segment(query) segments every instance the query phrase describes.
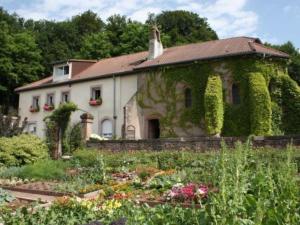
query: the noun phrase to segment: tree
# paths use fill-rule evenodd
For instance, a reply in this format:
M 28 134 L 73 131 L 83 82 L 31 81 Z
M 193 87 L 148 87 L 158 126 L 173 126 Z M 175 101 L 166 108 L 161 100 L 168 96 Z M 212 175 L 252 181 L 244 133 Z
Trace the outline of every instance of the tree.
M 3 111 L 7 112 L 10 105 L 17 106 L 17 97 L 14 93 L 14 89 L 19 86 L 32 82 L 38 79 L 38 75 L 44 70 L 41 64 L 41 57 L 40 52 L 33 36 L 33 35 L 28 32 L 10 33 L 6 22 L 0 22 L 0 39 L 1 43 L 0 50 L 0 79 L 1 83 L 0 88 L 0 104 L 5 106 Z
M 219 38 L 216 33 L 209 25 L 206 18 L 201 18 L 198 14 L 191 12 L 180 10 L 175 11 L 165 11 L 155 16 L 151 13 L 146 23 L 151 24 L 155 23 L 161 27 L 161 31 L 165 34 L 170 36 L 170 42 L 164 44 L 167 46 L 171 46 L 197 42 L 202 41 L 215 40 Z
M 112 53 L 113 47 L 113 46 L 110 41 L 106 32 L 101 32 L 99 33 L 91 34 L 87 36 L 83 39 L 83 44 L 81 49 L 79 55 L 80 58 L 93 59 L 100 59 L 110 57 Z

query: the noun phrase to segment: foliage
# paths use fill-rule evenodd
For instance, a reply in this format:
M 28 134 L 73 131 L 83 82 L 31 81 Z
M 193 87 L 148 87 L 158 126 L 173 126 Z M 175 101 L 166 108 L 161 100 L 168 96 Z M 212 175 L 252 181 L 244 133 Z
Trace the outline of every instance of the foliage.
M 24 166 L 18 175 L 21 178 L 25 179 L 48 180 L 56 180 L 61 179 L 65 177 L 65 171 L 68 166 L 69 165 L 65 162 L 61 161 L 47 160 L 41 160 L 32 164 Z
M 39 138 L 33 135 L 23 134 L 22 135 L 9 138 L 4 137 L 0 138 L 0 164 L 3 164 L 7 166 L 18 166 L 26 164 L 32 163 L 41 159 L 44 159 L 48 157 L 48 150 L 46 144 Z
M 223 106 L 223 98 L 222 81 L 219 75 L 212 75 L 214 76 L 209 76 L 207 83 L 207 85 L 205 91 L 204 99 L 205 109 L 205 121 L 208 134 L 213 135 L 220 134 L 223 126 L 224 111 Z
M 82 148 L 83 146 L 82 132 L 81 125 L 82 127 L 81 123 L 77 123 L 70 127 L 69 133 L 67 135 L 67 139 L 69 143 L 71 153 L 78 149 Z
M 291 78 L 294 79 L 300 86 L 300 54 L 299 49 L 298 49 L 294 46 L 292 42 L 289 41 L 281 45 L 274 45 L 267 43 L 266 44 L 273 48 L 277 49 L 286 53 L 289 54 L 290 58 L 290 62 L 288 66 L 288 72 Z
M 4 204 L 5 203 L 13 201 L 15 198 L 9 193 L 1 188 L 0 189 L 0 206 Z
M 290 77 L 286 76 L 282 76 L 281 78 L 282 86 L 282 98 L 283 116 L 282 121 L 283 129 L 289 134 L 299 134 L 300 132 L 300 119 L 299 121 L 300 115 L 300 88 L 295 81 L 293 81 Z
M 266 135 L 271 133 L 271 125 L 272 117 L 271 100 L 267 86 L 264 78 L 262 74 L 258 73 L 253 73 L 249 75 L 249 95 L 250 117 L 251 129 L 251 133 L 257 135 Z
M 59 158 L 61 153 L 57 152 L 59 151 L 57 146 L 56 145 L 60 140 L 63 145 L 63 151 L 68 152 L 69 149 L 68 142 L 66 142 L 66 132 L 70 119 L 71 113 L 77 110 L 77 105 L 71 102 L 70 102 L 59 105 L 59 107 L 52 112 L 52 114 L 44 118 L 44 120 L 46 124 L 47 131 L 45 132 L 49 135 L 48 138 L 48 144 L 53 157 L 55 158 Z
M 202 18 L 197 14 L 192 12 L 181 10 L 177 10 L 173 11 L 164 11 L 157 15 L 151 15 L 148 19 L 148 23 L 154 23 L 158 24 L 161 28 L 162 32 L 166 34 L 170 37 L 168 43 L 163 43 L 167 46 L 171 46 L 190 43 L 193 43 L 201 41 L 215 40 L 219 38 L 218 37 L 215 31 L 211 28 L 207 22 L 206 18 Z
M 25 126 L 27 125 L 27 121 L 25 119 L 20 125 L 20 117 L 15 117 L 11 115 L 4 115 L 0 110 L 0 137 L 10 137 L 21 134 L 24 130 Z M 1 107 L 0 109 L 1 111 Z

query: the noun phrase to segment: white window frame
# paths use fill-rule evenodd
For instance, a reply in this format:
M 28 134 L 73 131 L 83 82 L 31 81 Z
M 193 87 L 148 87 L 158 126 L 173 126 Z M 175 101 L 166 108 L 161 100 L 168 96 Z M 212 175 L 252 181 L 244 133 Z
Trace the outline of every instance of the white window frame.
M 52 104 L 54 107 L 55 103 L 55 93 L 48 93 L 46 96 L 46 104 L 50 106 L 51 105 L 49 101 L 50 100 L 50 96 L 52 96 Z
M 70 91 L 62 91 L 61 94 L 61 103 L 65 103 L 70 102 L 71 98 Z M 68 94 L 68 102 L 67 100 L 66 102 L 64 97 L 67 92 Z
M 40 96 L 33 96 L 32 99 L 32 107 L 35 108 L 39 108 L 40 106 Z M 39 101 L 36 101 L 37 100 Z
M 27 130 L 26 128 L 27 133 L 34 134 L 36 135 L 37 133 L 37 122 L 31 121 L 33 122 L 28 122 L 27 125 Z M 33 131 L 30 130 L 31 126 L 33 127 Z
M 91 92 L 90 99 L 92 100 L 96 100 L 95 93 L 96 90 L 99 90 L 100 92 L 100 98 L 98 99 L 102 99 L 102 87 L 100 86 L 93 86 L 95 87 L 91 87 Z

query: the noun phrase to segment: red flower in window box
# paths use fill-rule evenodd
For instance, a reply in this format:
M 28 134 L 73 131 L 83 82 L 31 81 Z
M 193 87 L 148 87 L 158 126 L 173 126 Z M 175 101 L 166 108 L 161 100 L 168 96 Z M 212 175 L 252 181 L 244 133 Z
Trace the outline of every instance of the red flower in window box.
M 89 104 L 92 106 L 98 106 L 102 104 L 102 99 L 101 98 L 99 99 L 90 99 Z
M 39 112 L 39 106 L 33 107 L 34 106 L 30 106 L 30 110 L 29 111 L 33 113 L 35 112 Z
M 54 109 L 54 105 L 45 104 L 43 108 L 45 111 L 52 111 Z

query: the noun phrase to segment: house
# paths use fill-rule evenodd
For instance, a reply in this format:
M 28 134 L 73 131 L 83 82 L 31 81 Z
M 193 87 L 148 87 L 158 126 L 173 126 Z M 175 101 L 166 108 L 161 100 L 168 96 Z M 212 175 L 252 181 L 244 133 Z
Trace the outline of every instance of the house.
M 42 119 L 61 103 L 71 101 L 78 105 L 81 110 L 72 114 L 71 123 L 80 122 L 80 115 L 84 112 L 89 112 L 94 118 L 92 129 L 94 133 L 110 138 L 145 139 L 149 138 L 199 136 L 207 135 L 205 116 L 205 91 L 208 80 L 211 75 L 218 75 L 222 81 L 223 102 L 225 107 L 221 135 L 246 135 L 251 133 L 251 114 L 248 89 L 249 81 L 248 77 L 254 73 L 262 75 L 264 85 L 269 88 L 272 79 L 281 76 L 288 76 L 286 68 L 289 56 L 284 53 L 263 45 L 259 39 L 248 37 L 237 37 L 185 45 L 163 49 L 158 29 L 154 27 L 150 33 L 149 51 L 142 52 L 99 60 L 89 60 L 71 59 L 53 63 L 53 74 L 46 78 L 15 89 L 19 96 L 19 116 L 28 119 L 27 131 L 35 133 L 42 138 L 45 134 L 45 125 Z M 272 132 L 272 121 L 268 121 L 266 134 Z M 273 99 L 271 93 L 266 93 L 269 97 Z M 267 113 L 267 121 L 271 115 Z

